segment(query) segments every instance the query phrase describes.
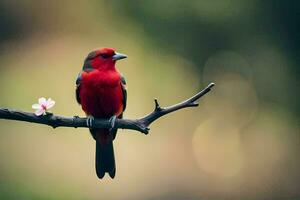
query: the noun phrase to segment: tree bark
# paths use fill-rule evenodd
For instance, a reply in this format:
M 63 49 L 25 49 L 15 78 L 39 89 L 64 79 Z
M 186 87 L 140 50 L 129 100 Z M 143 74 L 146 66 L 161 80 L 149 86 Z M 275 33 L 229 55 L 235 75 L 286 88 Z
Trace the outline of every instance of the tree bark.
M 96 119 L 92 120 L 92 124 L 87 123 L 88 118 L 81 118 L 77 116 L 71 117 L 58 116 L 51 113 L 47 113 L 47 115 L 37 116 L 33 113 L 26 112 L 13 110 L 5 108 L 0 108 L 0 119 L 4 119 L 22 121 L 40 124 L 48 125 L 54 128 L 60 127 L 89 128 L 112 128 L 111 121 L 108 119 Z M 115 123 L 113 128 L 120 129 L 129 129 L 138 131 L 148 135 L 149 131 L 149 125 L 161 117 L 175 111 L 185 108 L 192 107 L 196 107 L 199 105 L 196 101 L 209 92 L 214 85 L 214 83 L 210 83 L 208 86 L 193 96 L 186 100 L 177 104 L 167 107 L 160 107 L 157 99 L 155 99 L 155 107 L 154 111 L 143 117 L 139 119 L 116 119 Z

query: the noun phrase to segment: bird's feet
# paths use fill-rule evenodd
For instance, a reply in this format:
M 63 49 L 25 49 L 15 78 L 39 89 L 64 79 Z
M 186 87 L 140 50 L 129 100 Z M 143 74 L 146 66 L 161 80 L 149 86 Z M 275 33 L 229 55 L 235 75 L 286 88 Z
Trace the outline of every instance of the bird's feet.
M 88 127 L 92 128 L 94 119 L 94 117 L 90 115 L 88 116 L 87 117 L 86 121 L 87 127 Z
M 116 115 L 113 115 L 109 120 L 109 122 L 111 126 L 111 129 L 110 127 L 109 132 L 112 132 L 115 128 L 115 122 L 117 118 Z M 89 115 L 86 120 L 87 127 L 92 128 L 93 124 L 94 118 L 93 116 Z
M 118 116 L 114 115 L 109 119 L 110 125 L 111 123 L 111 128 L 109 130 L 110 134 L 115 128 L 115 122 L 117 118 L 117 117 Z

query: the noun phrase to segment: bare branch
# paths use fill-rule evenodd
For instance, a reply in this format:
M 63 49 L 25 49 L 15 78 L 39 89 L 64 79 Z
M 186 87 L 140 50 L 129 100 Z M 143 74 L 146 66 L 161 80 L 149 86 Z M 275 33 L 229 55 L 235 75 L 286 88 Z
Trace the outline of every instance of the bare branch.
M 35 114 L 27 112 L 12 110 L 4 108 L 0 108 L 0 119 L 4 119 L 22 121 L 46 125 L 50 126 L 54 128 L 58 127 L 91 128 L 111 128 L 111 124 L 109 119 L 94 119 L 91 127 L 87 123 L 87 118 L 81 118 L 77 116 L 71 117 L 56 116 L 50 113 L 46 115 L 42 116 L 36 116 Z M 159 118 L 165 115 L 178 110 L 189 107 L 195 107 L 199 105 L 196 101 L 209 92 L 214 85 L 214 83 L 210 83 L 207 87 L 195 95 L 188 99 L 180 103 L 167 107 L 160 107 L 157 99 L 155 99 L 155 108 L 153 112 L 139 119 L 133 119 L 135 120 L 127 119 L 116 119 L 114 128 L 121 129 L 129 129 L 138 131 L 143 133 L 147 135 L 150 129 L 148 128 L 150 124 Z

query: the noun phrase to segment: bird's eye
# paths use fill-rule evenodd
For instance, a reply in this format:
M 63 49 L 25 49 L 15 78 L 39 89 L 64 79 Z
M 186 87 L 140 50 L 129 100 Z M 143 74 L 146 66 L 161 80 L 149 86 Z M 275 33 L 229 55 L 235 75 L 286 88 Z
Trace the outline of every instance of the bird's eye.
M 106 59 L 110 57 L 108 54 L 100 54 L 101 58 Z

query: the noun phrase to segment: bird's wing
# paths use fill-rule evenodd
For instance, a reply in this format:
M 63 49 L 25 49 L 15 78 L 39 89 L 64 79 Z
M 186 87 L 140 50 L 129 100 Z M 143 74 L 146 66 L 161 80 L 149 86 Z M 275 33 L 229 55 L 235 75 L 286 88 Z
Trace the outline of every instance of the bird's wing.
M 121 75 L 121 85 L 123 96 L 123 111 L 118 117 L 120 119 L 124 118 L 123 117 L 123 113 L 125 111 L 127 103 L 127 94 L 126 85 L 126 81 L 123 75 Z M 115 130 L 112 130 L 111 134 L 113 135 L 113 139 L 115 139 L 117 133 L 117 129 L 113 129 Z
M 82 78 L 82 73 L 81 71 L 78 75 L 77 79 L 76 80 L 76 99 L 79 104 L 81 104 L 80 93 L 80 85 Z
M 82 74 L 85 72 L 90 72 L 94 70 L 91 65 L 89 60 L 87 59 L 90 57 L 88 57 L 85 62 L 83 66 L 82 70 L 78 75 L 76 81 L 76 99 L 79 104 L 81 104 L 80 93 L 80 86 L 82 78 Z
M 125 78 L 122 74 L 121 76 L 121 85 L 123 96 L 123 111 L 125 111 L 127 103 L 127 97 L 126 82 Z

